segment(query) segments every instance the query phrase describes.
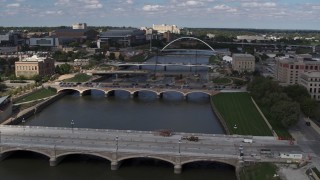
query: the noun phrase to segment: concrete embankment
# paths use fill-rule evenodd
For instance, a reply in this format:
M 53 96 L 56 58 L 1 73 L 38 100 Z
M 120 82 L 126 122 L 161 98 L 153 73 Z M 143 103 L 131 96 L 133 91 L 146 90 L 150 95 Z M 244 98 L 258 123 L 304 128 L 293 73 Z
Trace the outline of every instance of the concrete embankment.
M 210 102 L 213 113 L 215 113 L 215 114 L 217 117 L 224 130 L 227 135 L 230 135 L 230 132 L 225 121 L 222 116 L 217 109 L 214 104 L 212 98 L 212 96 L 210 96 Z
M 50 98 L 36 105 L 29 108 L 25 109 L 21 111 L 17 114 L 7 120 L 2 123 L 2 125 L 13 125 L 20 124 L 24 118 L 25 120 L 28 118 L 34 115 L 39 112 L 40 112 L 45 108 L 51 104 L 65 96 L 68 93 L 64 92 L 53 96 Z

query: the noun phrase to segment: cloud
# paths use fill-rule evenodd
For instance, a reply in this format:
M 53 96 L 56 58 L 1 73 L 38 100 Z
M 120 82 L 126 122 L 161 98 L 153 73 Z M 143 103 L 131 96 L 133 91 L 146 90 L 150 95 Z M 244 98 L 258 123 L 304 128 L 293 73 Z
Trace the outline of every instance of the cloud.
M 101 0 L 57 0 L 57 2 L 53 5 L 57 6 L 66 7 L 81 8 L 82 7 L 86 9 L 98 9 L 103 7 L 103 4 L 99 1 Z
M 142 9 L 145 11 L 158 11 L 162 8 L 164 7 L 160 5 L 144 5 Z
M 249 7 L 247 8 L 256 7 L 275 7 L 277 6 L 276 3 L 272 2 L 259 3 L 257 2 L 248 2 L 240 4 L 243 6 L 241 7 Z
M 9 8 L 16 8 L 20 7 L 20 3 L 13 3 L 11 4 L 7 4 L 6 7 Z

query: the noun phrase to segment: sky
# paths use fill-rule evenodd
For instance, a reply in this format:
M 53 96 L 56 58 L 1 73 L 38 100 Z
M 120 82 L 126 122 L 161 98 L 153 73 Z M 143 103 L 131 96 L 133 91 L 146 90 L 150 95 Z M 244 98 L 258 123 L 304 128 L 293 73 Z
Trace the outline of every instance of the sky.
M 320 30 L 320 0 L 0 0 L 0 26 L 70 26 L 74 23 L 86 23 L 90 26 L 111 26 L 152 27 L 152 24 L 163 24 L 176 25 L 181 28 L 186 27 L 217 28 L 245 28 L 268 29 L 305 29 Z

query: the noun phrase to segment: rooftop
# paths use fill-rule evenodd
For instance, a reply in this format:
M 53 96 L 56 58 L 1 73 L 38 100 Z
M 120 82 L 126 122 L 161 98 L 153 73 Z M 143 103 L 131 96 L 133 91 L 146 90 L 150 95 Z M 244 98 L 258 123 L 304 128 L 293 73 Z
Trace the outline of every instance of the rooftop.
M 320 72 L 316 71 L 311 71 L 313 72 L 304 72 L 303 74 L 311 78 L 320 78 Z
M 36 55 L 33 55 L 33 56 L 22 59 L 21 61 L 32 62 L 36 61 L 37 62 L 41 62 L 45 60 L 46 59 L 48 58 L 46 57 L 40 57 Z
M 251 57 L 249 58 L 255 57 L 253 55 L 249 54 L 233 54 L 233 57 Z

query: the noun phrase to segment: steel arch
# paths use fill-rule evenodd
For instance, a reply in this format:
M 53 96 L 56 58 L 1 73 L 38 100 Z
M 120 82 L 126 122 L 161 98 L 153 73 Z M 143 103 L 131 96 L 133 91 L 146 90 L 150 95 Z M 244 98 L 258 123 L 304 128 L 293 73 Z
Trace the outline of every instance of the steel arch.
M 167 47 L 173 43 L 182 39 L 193 39 L 201 42 L 207 46 L 214 52 L 216 52 L 209 44 L 198 38 L 192 37 L 181 37 L 179 38 L 178 38 L 172 41 L 164 47 L 161 51 L 165 50 Z

